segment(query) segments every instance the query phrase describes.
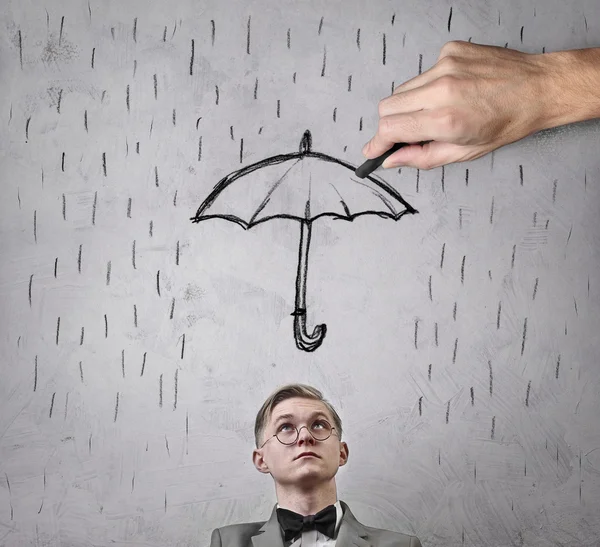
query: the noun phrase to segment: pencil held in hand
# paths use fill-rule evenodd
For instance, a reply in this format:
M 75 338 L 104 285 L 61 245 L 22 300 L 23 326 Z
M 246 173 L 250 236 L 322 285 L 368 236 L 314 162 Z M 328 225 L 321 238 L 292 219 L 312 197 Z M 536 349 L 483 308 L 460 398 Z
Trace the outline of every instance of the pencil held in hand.
M 355 174 L 362 179 L 370 174 L 382 165 L 386 158 L 404 146 L 405 146 L 409 143 L 395 143 L 390 149 L 379 156 L 375 158 L 367 160 L 360 166 L 355 170 Z

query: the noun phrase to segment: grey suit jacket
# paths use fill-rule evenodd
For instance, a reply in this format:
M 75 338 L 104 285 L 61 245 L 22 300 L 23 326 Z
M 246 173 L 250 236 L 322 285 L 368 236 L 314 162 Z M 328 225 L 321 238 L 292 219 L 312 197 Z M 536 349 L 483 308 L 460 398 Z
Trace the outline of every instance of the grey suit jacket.
M 284 547 L 281 530 L 277 517 L 275 504 L 269 521 L 263 522 L 256 522 L 230 525 L 214 529 L 212 533 L 210 547 Z M 357 521 L 346 503 L 339 500 L 344 512 L 336 541 L 336 547 L 422 547 L 418 537 L 366 526 Z

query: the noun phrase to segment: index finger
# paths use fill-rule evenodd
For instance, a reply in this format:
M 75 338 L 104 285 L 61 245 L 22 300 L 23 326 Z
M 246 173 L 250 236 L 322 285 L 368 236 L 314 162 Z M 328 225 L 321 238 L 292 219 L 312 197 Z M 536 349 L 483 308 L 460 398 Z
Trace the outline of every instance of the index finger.
M 416 117 L 417 112 L 405 114 L 397 114 L 386 116 L 380 118 L 378 128 L 376 133 L 372 138 L 363 148 L 362 153 L 369 159 L 376 158 L 391 148 L 396 143 L 403 142 L 412 143 L 428 139 L 424 138 L 424 132 Z

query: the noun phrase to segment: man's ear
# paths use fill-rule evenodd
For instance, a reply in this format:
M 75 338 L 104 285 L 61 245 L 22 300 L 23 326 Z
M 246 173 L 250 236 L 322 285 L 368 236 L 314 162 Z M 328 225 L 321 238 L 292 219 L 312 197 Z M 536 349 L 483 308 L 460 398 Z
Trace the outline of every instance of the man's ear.
M 346 442 L 340 442 L 340 449 L 339 466 L 342 466 L 346 464 L 348 460 L 349 454 L 349 450 L 348 446 Z
M 253 462 L 257 470 L 263 473 L 270 473 L 268 465 L 263 457 L 262 451 L 258 449 L 254 449 L 252 456 Z

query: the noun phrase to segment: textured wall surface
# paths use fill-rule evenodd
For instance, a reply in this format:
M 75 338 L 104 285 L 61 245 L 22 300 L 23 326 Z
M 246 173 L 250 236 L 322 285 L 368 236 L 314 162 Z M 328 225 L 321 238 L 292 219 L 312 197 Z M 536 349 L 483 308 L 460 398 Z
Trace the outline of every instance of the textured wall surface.
M 337 475 L 338 493 L 364 524 L 418 535 L 425 546 L 596 545 L 600 543 L 600 123 L 589 122 L 543 132 L 473 162 L 420 172 L 410 168 L 378 172 L 418 213 L 393 220 L 370 214 L 350 222 L 325 216 L 313 221 L 306 299 L 308 329 L 325 322 L 328 331 L 321 347 L 311 353 L 297 349 L 293 335 L 294 292 L 300 232 L 297 220 L 277 218 L 248 229 L 219 218 L 193 224 L 190 219 L 220 178 L 273 155 L 297 152 L 304 130 L 312 133 L 312 149 L 356 166 L 364 159 L 359 151 L 376 130 L 378 102 L 396 85 L 433 66 L 444 42 L 457 38 L 536 52 L 600 45 L 600 5 L 597 0 L 507 1 L 193 1 L 5 0 L 0 21 L 0 545 L 78 546 L 83 545 L 207 545 L 213 527 L 267 518 L 275 501 L 271 478 L 256 472 L 251 462 L 254 417 L 263 400 L 277 385 L 300 380 L 320 388 L 341 414 L 351 457 Z M 335 185 L 357 185 L 348 168 L 306 173 L 315 195 Z M 230 207 L 243 207 L 249 187 L 232 188 Z M 270 205 L 300 208 L 291 190 Z M 300 171 L 293 180 L 307 187 Z

